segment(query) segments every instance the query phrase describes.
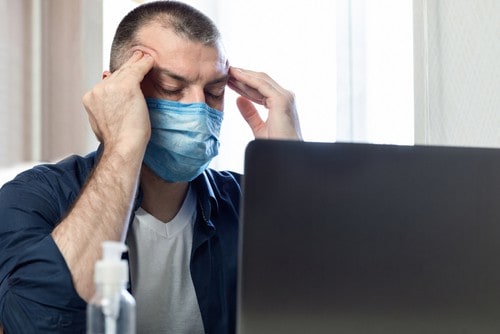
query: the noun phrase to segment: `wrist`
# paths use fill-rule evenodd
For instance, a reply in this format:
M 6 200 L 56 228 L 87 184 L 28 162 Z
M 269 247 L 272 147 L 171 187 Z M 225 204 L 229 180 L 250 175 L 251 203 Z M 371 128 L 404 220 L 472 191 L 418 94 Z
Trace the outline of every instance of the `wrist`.
M 135 161 L 142 162 L 144 156 L 148 141 L 142 141 L 120 140 L 115 141 L 109 141 L 103 142 L 103 156 L 111 157 L 113 156 L 119 158 L 124 162 L 131 161 Z

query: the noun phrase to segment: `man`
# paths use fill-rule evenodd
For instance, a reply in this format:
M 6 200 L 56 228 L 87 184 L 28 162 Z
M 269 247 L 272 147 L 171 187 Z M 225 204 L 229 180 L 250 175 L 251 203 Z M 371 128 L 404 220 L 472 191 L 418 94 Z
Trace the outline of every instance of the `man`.
M 210 170 L 207 165 L 218 150 L 218 137 L 226 85 L 241 94 L 236 104 L 257 138 L 299 139 L 300 135 L 293 95 L 282 88 L 266 74 L 230 67 L 222 46 L 218 30 L 208 18 L 190 6 L 172 1 L 159 1 L 137 7 L 123 19 L 118 28 L 112 45 L 110 71 L 103 74 L 103 80 L 82 98 L 91 126 L 101 144 L 99 150 L 85 157 L 70 157 L 57 164 L 37 167 L 20 175 L 0 190 L 0 321 L 6 333 L 77 333 L 85 330 L 85 308 L 94 291 L 93 268 L 100 255 L 102 240 L 127 240 L 131 277 L 131 290 L 137 301 L 138 333 L 230 333 L 235 331 L 236 271 L 240 175 Z M 261 119 L 252 103 L 263 104 L 270 111 L 267 120 Z

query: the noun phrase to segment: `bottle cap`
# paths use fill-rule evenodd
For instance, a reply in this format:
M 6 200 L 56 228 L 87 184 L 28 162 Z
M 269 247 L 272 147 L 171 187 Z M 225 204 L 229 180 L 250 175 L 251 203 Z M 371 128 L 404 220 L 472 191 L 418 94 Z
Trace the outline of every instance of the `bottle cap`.
M 115 285 L 127 283 L 129 274 L 128 269 L 128 264 L 126 260 L 122 260 L 121 256 L 123 252 L 127 251 L 127 247 L 123 243 L 114 241 L 105 241 L 102 243 L 103 255 L 101 260 L 97 261 L 95 267 L 94 280 L 96 284 L 111 284 Z

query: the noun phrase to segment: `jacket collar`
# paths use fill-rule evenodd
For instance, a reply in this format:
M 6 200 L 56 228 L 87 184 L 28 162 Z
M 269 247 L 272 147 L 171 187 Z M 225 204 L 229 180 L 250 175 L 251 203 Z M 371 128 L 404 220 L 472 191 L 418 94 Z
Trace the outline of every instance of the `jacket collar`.
M 214 216 L 218 214 L 219 208 L 217 199 L 215 193 L 214 188 L 210 180 L 213 180 L 212 173 L 211 169 L 206 169 L 205 171 L 192 181 L 192 185 L 196 191 L 203 216 L 204 220 L 207 222 Z

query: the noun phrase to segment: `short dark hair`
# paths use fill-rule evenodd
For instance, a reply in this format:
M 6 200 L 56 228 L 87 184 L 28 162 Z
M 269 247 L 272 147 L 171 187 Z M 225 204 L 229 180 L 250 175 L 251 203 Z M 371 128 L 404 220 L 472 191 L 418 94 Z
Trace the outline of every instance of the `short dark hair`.
M 205 45 L 211 46 L 215 46 L 220 38 L 220 33 L 213 21 L 200 11 L 182 2 L 168 0 L 166 1 L 156 1 L 143 4 L 137 7 L 127 14 L 121 21 L 117 29 L 112 43 L 110 59 L 110 71 L 113 72 L 121 66 L 125 61 L 126 51 L 136 43 L 136 36 L 138 31 L 143 27 L 149 24 L 157 22 L 166 28 L 170 28 L 177 34 L 186 38 L 191 41 L 199 42 Z

